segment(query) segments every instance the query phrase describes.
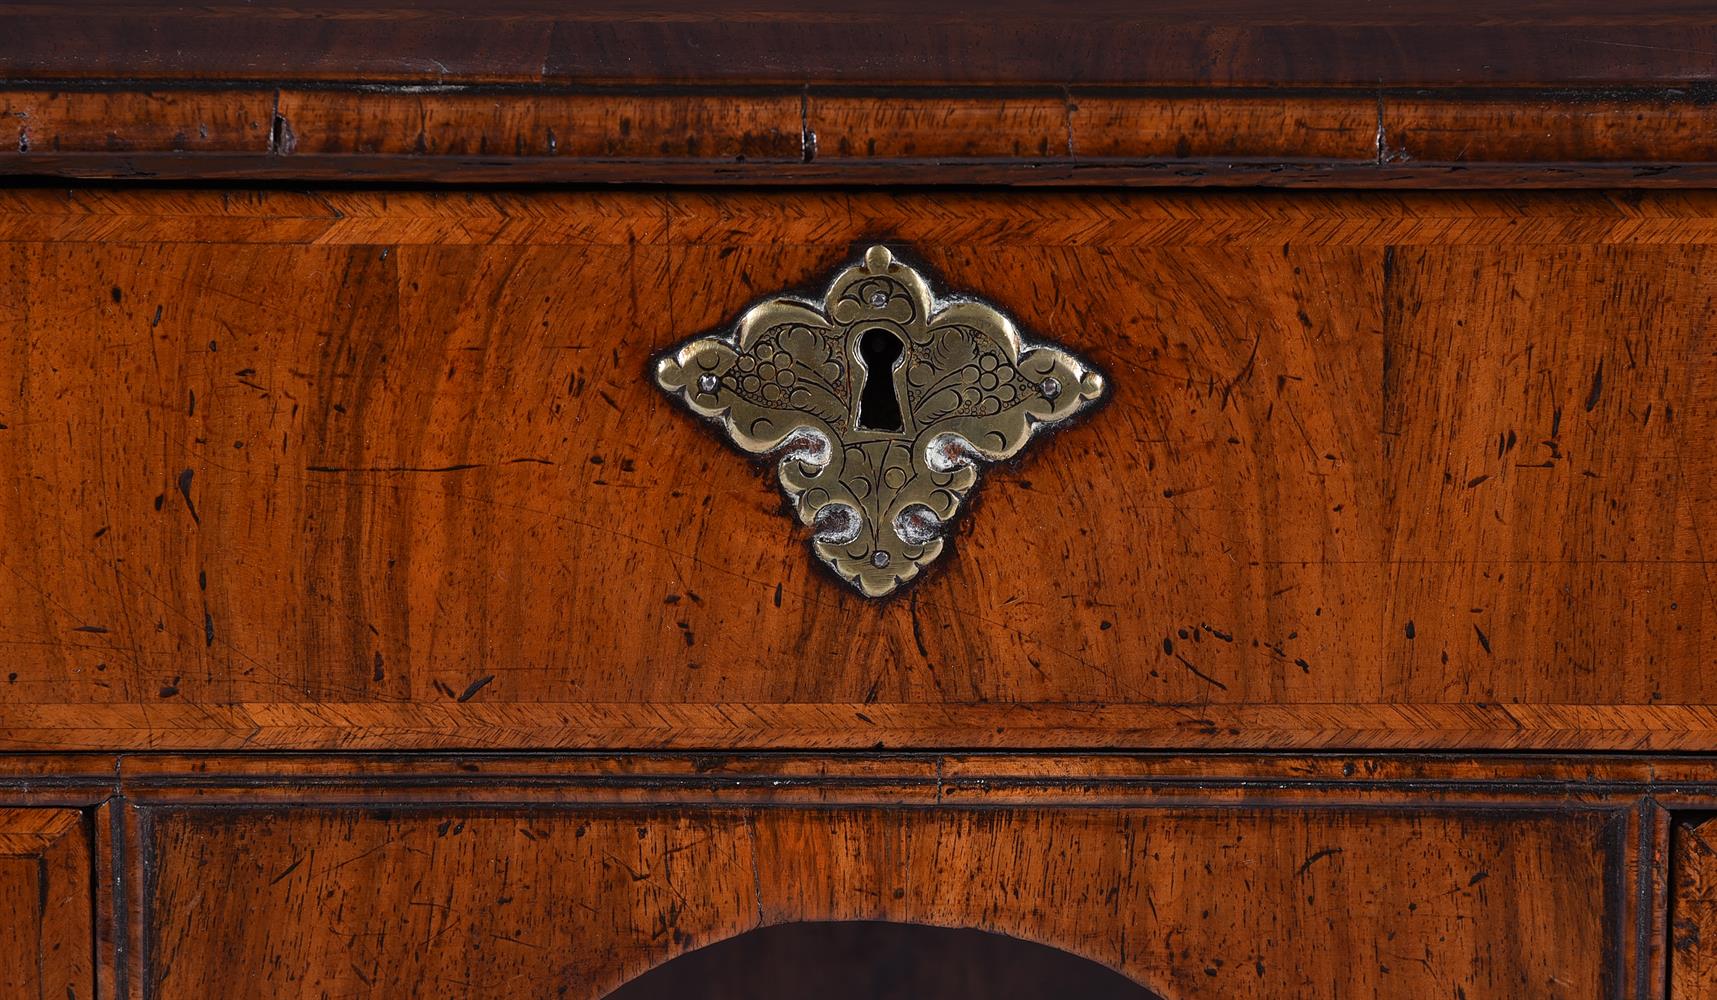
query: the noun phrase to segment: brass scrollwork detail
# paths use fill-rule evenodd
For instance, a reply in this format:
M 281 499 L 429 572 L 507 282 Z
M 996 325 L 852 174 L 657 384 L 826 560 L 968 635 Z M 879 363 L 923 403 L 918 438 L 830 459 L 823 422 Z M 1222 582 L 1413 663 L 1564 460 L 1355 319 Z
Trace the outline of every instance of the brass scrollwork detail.
M 685 342 L 660 359 L 655 374 L 661 386 L 694 412 L 718 422 L 737 447 L 756 456 L 779 452 L 778 479 L 802 522 L 813 527 L 812 546 L 818 558 L 867 596 L 885 596 L 913 579 L 944 550 L 946 531 L 977 482 L 980 464 L 1014 457 L 1044 425 L 1067 419 L 1101 397 L 1104 379 L 1072 353 L 1046 343 L 1023 341 L 1012 322 L 995 308 L 970 297 L 938 299 L 918 271 L 895 260 L 888 248 L 873 245 L 862 260 L 837 275 L 821 303 L 785 296 L 767 299 L 745 313 L 730 332 L 706 334 Z

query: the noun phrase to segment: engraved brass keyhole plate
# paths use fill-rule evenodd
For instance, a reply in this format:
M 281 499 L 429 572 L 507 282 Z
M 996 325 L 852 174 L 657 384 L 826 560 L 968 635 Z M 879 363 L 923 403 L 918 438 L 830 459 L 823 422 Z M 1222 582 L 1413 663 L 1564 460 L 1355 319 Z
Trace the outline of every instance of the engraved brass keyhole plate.
M 1076 356 L 1048 343 L 1024 341 L 1008 317 L 973 297 L 936 298 L 924 277 L 881 246 L 872 246 L 861 261 L 838 274 L 820 303 L 781 295 L 747 310 L 731 330 L 695 337 L 661 357 L 655 374 L 661 387 L 699 415 L 716 420 L 736 446 L 755 456 L 779 452 L 778 477 L 803 524 L 813 526 L 812 547 L 818 558 L 868 597 L 885 596 L 912 580 L 944 551 L 947 529 L 978 481 L 980 465 L 1018 455 L 1039 428 L 1070 418 L 1102 396 L 1104 379 Z

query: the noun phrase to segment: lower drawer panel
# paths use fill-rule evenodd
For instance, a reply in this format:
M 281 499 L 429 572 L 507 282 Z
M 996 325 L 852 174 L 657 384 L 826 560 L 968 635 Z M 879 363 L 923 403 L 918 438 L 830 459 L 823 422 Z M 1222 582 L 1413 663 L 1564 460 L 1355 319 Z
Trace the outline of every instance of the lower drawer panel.
M 1060 948 L 1119 971 L 1162 998 L 1369 997 L 1595 997 L 1621 994 L 1630 926 L 1631 811 L 1602 806 L 1548 809 L 1521 803 L 1256 800 L 1245 806 L 1176 794 L 1044 786 L 1025 794 L 981 787 L 943 788 L 930 800 L 906 785 L 801 788 L 780 781 L 665 788 L 654 784 L 589 796 L 545 789 L 488 800 L 356 791 L 318 803 L 250 802 L 218 795 L 145 807 L 139 831 L 151 866 L 145 887 L 144 981 L 153 1000 L 204 1000 L 212 996 L 598 998 L 671 958 L 766 925 L 805 921 L 881 921 L 979 929 Z

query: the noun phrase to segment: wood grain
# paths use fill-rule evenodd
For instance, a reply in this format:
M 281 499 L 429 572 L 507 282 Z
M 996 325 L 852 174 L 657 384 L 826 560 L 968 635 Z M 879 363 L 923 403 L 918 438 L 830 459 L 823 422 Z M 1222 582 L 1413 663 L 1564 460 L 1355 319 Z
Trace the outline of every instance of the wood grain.
M 478 5 L 466 0 L 325 0 L 312 8 L 275 0 L 232 7 L 189 7 L 155 0 L 85 4 L 25 0 L 0 6 L 10 29 L 0 42 L 0 75 L 30 79 L 140 78 L 152 81 L 219 78 L 416 84 L 714 80 L 793 83 L 826 78 L 854 83 L 973 83 L 1419 86 L 1434 83 L 1528 85 L 1655 83 L 1671 87 L 1711 79 L 1717 24 L 1708 5 L 1689 0 L 1652 0 L 1623 8 L 1593 0 L 1518 3 L 1494 17 L 1473 17 L 1469 6 L 1452 0 L 1373 8 L 1322 0 L 1290 9 L 1255 0 L 1215 4 L 1184 0 L 1142 6 L 1120 0 L 1012 0 L 980 5 L 958 0 L 881 0 L 859 7 L 764 0 L 706 2 L 614 0 L 571 8 L 551 0 L 520 0 Z
M 1717 948 L 1712 947 L 1712 939 L 1717 933 L 1717 880 L 1717 849 L 1712 848 L 1712 836 L 1717 830 L 1706 816 L 1692 816 L 1676 824 L 1674 832 L 1674 900 L 1671 913 L 1671 954 L 1669 958 L 1669 994 L 1673 1000 L 1694 1000 L 1699 997 L 1709 997 L 1717 987 Z
M 833 163 L 852 160 L 932 160 L 986 158 L 992 159 L 1067 160 L 1072 156 L 1072 134 L 1069 128 L 1067 101 L 1062 93 L 1025 93 L 1015 95 L 963 97 L 929 93 L 915 97 L 809 94 L 805 107 L 806 126 L 815 143 L 806 160 Z
M 0 735 L 9 747 L 396 746 L 1099 746 L 1709 748 L 1717 746 L 1709 574 L 1717 361 L 1705 336 L 1716 307 L 1705 246 L 1717 238 L 1717 206 L 1707 194 L 1420 196 L 826 194 L 41 192 L 0 195 L 0 272 L 19 294 L 0 306 L 0 465 L 17 488 L 0 496 L 0 611 L 12 629 Z M 954 289 L 979 293 L 1110 373 L 1113 402 L 1013 467 L 993 471 L 944 566 L 899 601 L 866 602 L 818 574 L 768 480 L 672 407 L 644 377 L 654 351 L 729 320 L 761 293 L 820 282 L 864 239 L 885 235 Z
M 641 752 L 328 754 L 269 752 L 246 754 L 129 753 L 106 762 L 104 785 L 112 794 L 149 802 L 157 789 L 167 796 L 162 802 L 183 802 L 183 788 L 194 786 L 200 799 L 222 787 L 266 801 L 299 793 L 298 781 L 315 785 L 322 799 L 341 786 L 437 787 L 442 798 L 539 783 L 543 778 L 577 785 L 587 797 L 600 787 L 718 784 L 724 796 L 741 795 L 741 787 L 835 794 L 853 788 L 918 786 L 923 800 L 932 803 L 954 786 L 973 785 L 992 802 L 1039 785 L 1059 790 L 1064 803 L 1070 788 L 1088 802 L 1108 787 L 1130 795 L 1147 786 L 1159 796 L 1178 786 L 1209 798 L 1225 787 L 1260 796 L 1341 789 L 1373 796 L 1368 801 L 1517 804 L 1572 801 L 1623 807 L 1646 797 L 1680 811 L 1696 811 L 1717 803 L 1717 758 L 1709 755 L 1336 753 L 1030 752 L 901 753 L 897 752 L 645 753 Z M 25 753 L 0 758 L 13 764 L 0 789 L 96 777 L 77 773 L 89 756 Z
M 1019 992 L 1035 982 L 986 947 L 1009 941 L 1173 1000 L 1297 996 L 1698 998 L 1717 991 L 1711 843 L 1717 842 L 1717 593 L 1708 541 L 1717 485 L 1717 160 L 1710 144 L 1717 13 L 1693 0 L 1628 7 L 1536 0 L 1481 18 L 1451 0 L 1406 5 L 1098 0 L 864 4 L 341 0 L 228 4 L 1 2 L 0 233 L 0 952 L 0 996 L 55 1000 L 329 996 L 599 997 L 624 984 L 684 996 L 718 959 L 763 991 L 750 931 L 779 932 L 802 965 L 834 939 L 849 993 L 890 962 L 961 979 L 961 955 Z M 784 288 L 810 291 L 879 240 L 952 291 L 980 295 L 1103 368 L 1108 405 L 988 478 L 938 568 L 898 599 L 868 602 L 821 574 L 772 483 L 652 388 L 655 354 Z
M 1713 113 L 1707 101 L 1681 90 L 1657 88 L 1245 88 L 1007 86 L 951 87 L 859 87 L 833 80 L 814 84 L 542 85 L 260 85 L 250 80 L 155 88 L 107 81 L 64 90 L 0 84 L 0 177 L 426 181 L 488 184 L 584 181 L 746 184 L 948 184 L 1099 186 L 1519 187 L 1712 186 L 1717 170 L 1707 141 Z
M 1673 1000 L 1694 1000 L 1712 995 L 1717 989 L 1717 949 L 1712 946 L 1717 934 L 1717 852 L 1710 841 L 1717 830 L 1710 819 L 1690 818 L 1677 824 L 1674 833 L 1674 869 L 1675 880 L 1671 932 L 1670 995 Z
M 864 919 L 975 927 L 1056 946 L 1113 967 L 1166 997 L 1428 994 L 1452 982 L 1470 997 L 1595 996 L 1621 975 L 1605 945 L 1606 881 L 1619 860 L 1607 813 L 1527 815 L 1407 812 L 1049 809 L 738 808 L 714 803 L 642 810 L 605 806 L 549 811 L 425 807 L 412 809 L 152 809 L 145 836 L 158 866 L 147 905 L 150 994 L 168 1000 L 225 988 L 263 996 L 315 991 L 362 996 L 457 989 L 467 996 L 596 997 L 669 957 L 751 928 L 798 920 Z M 199 891 L 209 870 L 222 871 L 229 892 Z M 250 915 L 272 914 L 267 934 Z
M 1068 112 L 1073 156 L 1082 161 L 1195 164 L 1201 162 L 1236 164 L 1246 160 L 1357 165 L 1377 163 L 1377 130 L 1389 111 L 1372 92 L 1350 90 L 1313 93 L 1239 91 L 1214 100 L 1209 95 L 1103 89 L 1071 91 Z
M 5 934 L 0 946 L 0 989 L 5 996 L 31 1000 L 93 997 L 94 920 L 92 911 L 89 844 L 81 815 L 72 809 L 0 808 L 0 930 Z
M 161 152 L 184 153 L 266 153 L 269 149 L 274 97 L 267 92 L 188 89 L 171 89 L 160 91 L 48 90 L 0 90 L 0 149 L 20 158 L 32 154 Z
M 1118 967 L 1168 970 L 1144 981 L 1171 997 L 1206 995 L 1208 966 L 1230 982 L 1247 957 L 1281 963 L 1240 995 L 1343 995 L 1355 976 L 1421 996 L 1420 978 L 1460 984 L 1470 996 L 1507 995 L 1504 978 L 1541 956 L 1558 970 L 1600 969 L 1602 992 L 1568 980 L 1514 994 L 1662 997 L 1669 866 L 1668 807 L 1696 820 L 1717 803 L 1710 757 L 1145 754 L 271 754 L 129 754 L 116 760 L 33 754 L 0 756 L 0 806 L 57 796 L 107 802 L 95 814 L 102 874 L 99 935 L 122 976 L 113 994 L 134 997 L 147 981 L 231 975 L 230 956 L 279 963 L 241 972 L 240 981 L 286 984 L 251 996 L 315 991 L 295 971 L 319 968 L 359 995 L 380 995 L 369 960 L 407 976 L 523 976 L 523 996 L 568 982 L 558 943 L 576 934 L 579 969 L 632 953 L 648 966 L 694 945 L 674 921 L 708 915 L 737 899 L 720 938 L 760 924 L 754 900 L 778 894 L 793 913 L 830 909 L 957 927 L 1048 927 L 1051 941 Z M 193 863 L 239 860 L 222 884 L 281 879 L 251 898 L 279 908 L 269 921 L 210 916 L 242 905 L 234 894 L 192 891 Z M 1446 920 L 1479 922 L 1402 970 L 1365 972 L 1346 957 L 1429 939 Z M 652 882 L 616 891 L 587 875 L 614 857 L 586 857 L 592 816 L 627 847 L 612 853 Z M 756 888 L 724 867 L 680 863 L 710 850 L 756 855 L 761 867 Z M 370 928 L 307 965 L 293 949 L 347 925 Z M 369 900 L 322 923 L 299 878 L 341 888 L 325 907 Z M 594 910 L 562 907 L 566 871 L 589 893 L 613 898 Z M 1363 922 L 1335 918 L 1351 904 L 1383 916 L 1395 937 L 1370 938 Z M 367 919 L 377 885 L 398 886 L 401 917 Z M 1074 907 L 1078 933 L 1033 902 L 1046 892 Z M 1173 947 L 1144 946 L 1169 919 L 1189 927 Z M 682 823 L 710 833 L 710 841 L 663 840 L 661 830 Z M 904 871 L 922 890 L 897 898 L 875 887 L 899 882 Z M 378 863 L 423 882 L 372 880 Z M 168 829 L 182 833 L 165 856 L 150 847 Z M 662 910 L 627 902 L 661 887 Z M 1281 938 L 1258 938 L 1251 930 L 1279 925 Z M 183 908 L 162 911 L 163 885 Z M 1318 991 L 1278 987 L 1310 978 Z M 968 870 L 968 879 L 924 875 Z
M 1577 94 L 1558 92 L 1474 94 L 1462 101 L 1434 92 L 1391 93 L 1385 96 L 1380 155 L 1385 162 L 1408 163 L 1423 161 L 1452 164 L 1518 163 L 1570 163 L 1597 159 L 1646 165 L 1677 157 L 1671 150 L 1685 150 L 1708 141 L 1716 112 L 1708 102 L 1692 101 L 1674 91 L 1592 92 Z
M 365 92 L 319 90 L 279 94 L 275 154 L 296 159 L 334 154 L 434 157 L 450 156 L 565 157 L 595 160 L 715 160 L 738 163 L 756 160 L 802 161 L 802 97 L 796 92 L 752 95 L 740 101 L 706 93 L 658 93 L 636 94 L 560 93 L 538 95 L 527 101 L 510 92 L 461 94 Z
M 1368 750 L 1462 749 L 1586 751 L 1701 751 L 1717 744 L 1717 706 L 1411 703 L 1156 706 L 1073 703 L 944 704 L 703 702 L 697 703 L 456 703 L 170 703 L 122 705 L 0 703 L 0 740 L 9 751 L 84 748 L 241 750 L 322 748 L 360 751 L 416 748 L 583 749 L 642 747 L 687 750 L 842 748 L 1176 748 Z
M 1395 554 L 1448 562 L 1450 570 L 1397 575 L 1395 605 L 1416 624 L 1416 639 L 1393 647 L 1419 698 L 1465 698 L 1472 690 L 1450 687 L 1431 663 L 1446 656 L 1504 665 L 1523 651 L 1520 641 L 1534 633 L 1564 667 L 1556 678 L 1523 669 L 1519 699 L 1586 701 L 1626 676 L 1632 688 L 1617 699 L 1643 703 L 1686 703 L 1689 663 L 1711 663 L 1711 649 L 1687 615 L 1706 621 L 1711 608 L 1694 611 L 1681 598 L 1712 590 L 1704 533 L 1712 514 L 1680 486 L 1717 482 L 1710 450 L 1688 448 L 1677 424 L 1717 421 L 1717 368 L 1708 334 L 1717 306 L 1699 254 L 1686 248 L 1644 252 L 1579 246 L 1545 257 L 1400 249 L 1393 255 L 1387 381 L 1398 387 L 1382 420 Z M 1587 608 L 1615 608 L 1604 620 L 1577 621 L 1554 609 L 1571 598 Z M 1483 580 L 1515 581 L 1500 602 L 1460 599 L 1491 589 Z M 1579 577 L 1551 582 L 1548 565 L 1584 564 Z M 1509 276 L 1506 283 L 1471 283 L 1475 269 Z M 1434 428 L 1414 414 L 1432 410 L 1441 414 Z M 1583 304 L 1565 311 L 1550 303 L 1570 297 Z M 1448 366 L 1451 353 L 1472 360 Z

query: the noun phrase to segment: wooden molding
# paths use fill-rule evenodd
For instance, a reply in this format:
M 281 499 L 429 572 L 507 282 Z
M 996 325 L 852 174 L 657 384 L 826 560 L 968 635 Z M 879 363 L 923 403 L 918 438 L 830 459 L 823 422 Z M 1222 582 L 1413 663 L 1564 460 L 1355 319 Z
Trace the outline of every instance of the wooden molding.
M 939 747 L 1189 749 L 1692 751 L 1717 747 L 1717 705 L 1413 704 L 1230 704 L 1166 705 L 1049 703 L 987 704 L 813 703 L 653 703 L 405 704 L 324 702 L 256 704 L 0 704 L 0 750 L 476 749 L 541 748 L 582 749 L 926 749 Z
M 72 809 L 0 808 L 0 914 L 4 914 L 5 940 L 0 945 L 0 993 L 23 1000 L 59 1000 L 66 997 L 93 997 L 95 947 L 90 848 L 82 814 Z
M 237 982 L 258 996 L 312 981 L 333 992 L 365 989 L 381 970 L 399 984 L 484 973 L 483 983 L 572 975 L 572 996 L 591 997 L 677 954 L 764 924 L 795 920 L 876 919 L 981 927 L 1070 950 L 1113 967 L 1168 996 L 1195 995 L 1217 981 L 1229 996 L 1261 998 L 1301 992 L 1305 976 L 1416 995 L 1436 976 L 1467 977 L 1469 996 L 1508 996 L 1520 977 L 1557 977 L 1580 995 L 1662 995 L 1670 808 L 1693 811 L 1717 805 L 1717 779 L 1709 759 L 1662 757 L 948 754 L 699 754 L 129 755 L 103 763 L 118 835 L 103 840 L 119 909 L 102 913 L 101 934 L 123 945 L 101 954 L 126 977 L 117 993 L 173 1000 Z M 83 757 L 0 756 L 0 802 L 99 774 Z M 1322 965 L 1315 954 L 1417 936 L 1429 923 L 1442 944 L 1436 964 L 1375 960 Z M 75 843 L 76 812 L 4 808 L 0 817 L 61 812 L 30 850 Z M 422 949 L 391 946 L 440 931 L 483 947 Z M 1174 949 L 1132 947 L 1150 929 L 1176 933 Z M 1304 919 L 1333 906 L 1363 921 Z M 215 871 L 225 892 L 201 891 Z M 585 948 L 560 947 L 575 932 Z
M 1708 53 L 1717 47 L 1717 20 L 1709 6 L 1684 0 L 1648 0 L 1624 6 L 1584 0 L 1518 5 L 1480 18 L 1460 0 L 1434 0 L 1382 7 L 1321 0 L 1287 7 L 1264 0 L 1178 0 L 1144 5 L 1117 0 L 1005 0 L 983 5 L 946 0 L 882 0 L 861 6 L 793 3 L 788 0 L 614 0 L 572 7 L 552 0 L 516 0 L 479 4 L 464 0 L 326 0 L 311 6 L 279 0 L 198 8 L 155 0 L 85 3 L 15 0 L 0 6 L 8 31 L 0 40 L 0 76 L 62 82 L 104 77 L 152 81 L 235 79 L 442 85 L 453 82 L 525 84 L 713 81 L 788 84 L 833 80 L 863 84 L 1159 84 L 1237 86 L 1380 85 L 1681 85 L 1717 76 Z
M 1717 125 L 1717 109 L 1697 91 L 1671 88 L 1480 89 L 936 88 L 625 86 L 519 88 L 336 84 L 307 88 L 199 80 L 193 84 L 141 87 L 133 82 L 0 86 L 0 176 L 127 180 L 371 181 L 500 184 L 591 181 L 747 184 L 894 183 L 1090 186 L 1695 186 L 1712 184 L 1717 168 L 1706 138 Z

